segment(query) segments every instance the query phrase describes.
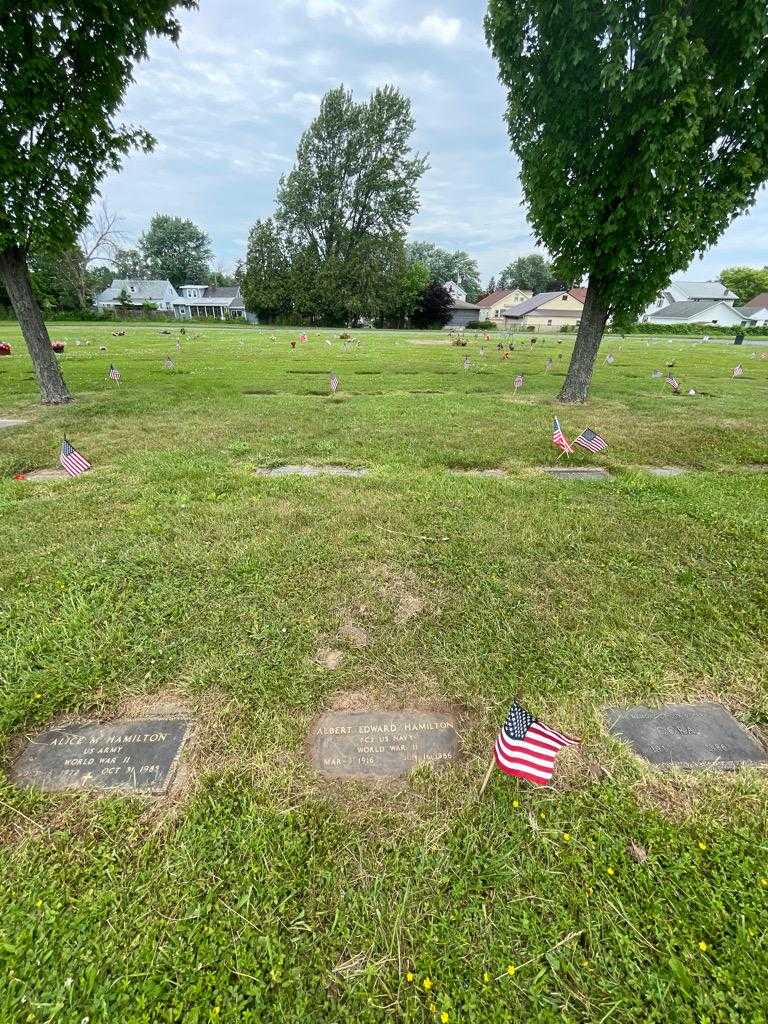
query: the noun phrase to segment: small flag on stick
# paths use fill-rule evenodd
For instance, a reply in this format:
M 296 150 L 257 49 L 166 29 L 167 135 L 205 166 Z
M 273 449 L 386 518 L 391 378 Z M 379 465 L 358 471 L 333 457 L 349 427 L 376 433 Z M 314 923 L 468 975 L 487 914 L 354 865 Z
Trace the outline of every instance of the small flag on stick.
M 463 369 L 467 371 L 470 367 L 470 361 L 469 357 L 465 355 L 463 359 Z
M 331 393 L 337 393 L 339 386 L 339 380 L 335 372 L 333 372 L 330 377 L 330 387 Z
M 743 377 L 743 373 L 744 373 L 742 365 L 739 363 L 733 370 L 733 377 L 738 378 Z
M 494 756 L 498 768 L 506 774 L 525 779 L 540 786 L 550 783 L 553 772 L 555 760 L 559 751 L 566 747 L 578 746 L 581 741 L 577 738 L 560 733 L 545 726 L 515 701 L 511 707 L 495 743 Z
M 679 382 L 673 375 L 668 374 L 664 381 L 669 385 L 673 392 L 679 392 L 680 387 Z
M 563 454 L 571 454 L 575 451 L 572 446 L 565 436 L 560 424 L 559 419 L 555 416 L 553 424 L 552 444 L 561 450 Z
M 64 438 L 61 448 L 59 460 L 62 467 L 70 476 L 75 477 L 80 475 L 91 469 L 91 465 L 71 444 L 67 438 Z
M 611 354 L 606 355 L 605 363 L 608 365 L 613 365 L 615 361 L 615 357 Z
M 514 387 L 516 391 L 522 388 L 524 384 L 524 378 L 522 374 L 518 374 L 514 379 Z
M 607 443 L 600 435 L 590 428 L 586 428 L 579 436 L 574 439 L 575 444 L 591 452 L 596 453 L 607 449 Z
M 121 380 L 121 374 L 119 370 L 112 365 L 110 365 L 109 374 L 110 379 L 115 382 L 119 385 Z
M 166 356 L 164 362 L 164 366 L 166 370 L 172 371 L 176 368 L 173 360 L 170 356 Z

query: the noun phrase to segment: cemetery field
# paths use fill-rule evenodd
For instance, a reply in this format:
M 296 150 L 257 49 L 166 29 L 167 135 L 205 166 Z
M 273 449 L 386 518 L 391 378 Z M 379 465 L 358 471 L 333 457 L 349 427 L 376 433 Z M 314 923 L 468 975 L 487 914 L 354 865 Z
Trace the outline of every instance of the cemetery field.
M 291 351 L 297 330 L 189 327 L 176 351 L 177 326 L 127 325 L 118 339 L 105 324 L 55 324 L 51 336 L 67 341 L 61 364 L 77 401 L 67 408 L 43 409 L 17 327 L 1 324 L 14 355 L 0 359 L 0 417 L 25 421 L 0 431 L 0 875 L 0 1021 L 69 1024 L 279 1024 L 576 1022 L 759 1022 L 768 978 L 768 777 L 763 769 L 666 771 L 641 760 L 606 730 L 604 708 L 672 702 L 720 702 L 764 745 L 768 740 L 768 472 L 768 344 L 607 338 L 586 408 L 555 405 L 574 340 L 569 336 L 513 339 L 517 349 L 502 361 L 494 337 L 455 349 L 437 332 L 358 332 L 359 346 L 345 351 L 338 331 L 314 330 Z M 13 784 L 13 764 L 27 737 L 61 720 L 175 716 L 194 722 L 168 793 L 156 798 L 75 792 L 45 793 Z M 419 766 L 405 780 L 372 782 L 322 777 L 311 765 L 308 732 L 323 711 L 407 708 L 456 716 L 462 752 L 457 762 Z M 559 754 L 551 787 L 541 788 L 494 772 L 482 799 L 477 798 L 496 735 L 514 696 L 550 726 L 583 738 L 582 747 Z M 570 465 L 606 467 L 608 480 L 551 479 L 553 414 L 571 439 L 589 425 L 609 442 L 606 452 L 573 455 Z M 35 483 L 13 476 L 55 466 L 64 433 L 94 467 L 80 479 Z M 256 470 L 284 465 L 341 466 L 368 471 L 360 476 L 268 476 Z M 653 370 L 674 373 L 684 393 L 676 397 Z M 682 476 L 654 477 L 647 466 L 685 468 Z M 120 386 L 106 378 L 111 363 L 123 374 Z

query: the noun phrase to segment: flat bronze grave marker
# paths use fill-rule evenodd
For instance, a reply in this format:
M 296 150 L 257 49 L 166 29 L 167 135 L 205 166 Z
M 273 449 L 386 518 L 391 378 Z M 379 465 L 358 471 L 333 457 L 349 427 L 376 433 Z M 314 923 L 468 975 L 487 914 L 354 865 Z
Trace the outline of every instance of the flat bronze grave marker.
M 455 721 L 451 715 L 410 710 L 403 711 L 330 712 L 322 716 L 313 727 L 309 740 L 311 762 L 316 769 L 329 776 L 344 777 L 390 778 L 404 775 L 417 764 L 456 761 L 459 755 L 459 739 Z
M 76 788 L 121 791 L 140 794 L 160 794 L 166 790 L 191 726 L 190 720 L 153 718 L 125 720 L 103 723 L 79 723 L 57 726 L 42 732 L 30 741 L 14 764 L 11 777 L 17 784 L 31 786 L 48 792 Z
M 685 467 L 675 466 L 648 466 L 644 469 L 651 475 L 659 477 L 676 477 L 686 474 L 689 470 Z
M 601 467 L 543 467 L 545 472 L 554 478 L 565 480 L 605 480 L 610 479 L 610 473 L 605 469 Z
M 0 429 L 16 427 L 25 425 L 27 421 L 18 419 L 4 418 L 0 417 Z
M 63 469 L 51 468 L 45 468 L 43 469 L 31 470 L 23 475 L 23 479 L 28 482 L 35 483 L 42 483 L 54 481 L 68 480 L 72 479 L 68 473 Z
M 628 743 L 635 753 L 652 764 L 662 767 L 705 767 L 731 771 L 741 765 L 755 765 L 768 764 L 768 754 L 722 705 L 715 703 L 669 704 L 656 709 L 641 706 L 626 708 L 607 708 L 604 713 L 609 730 Z

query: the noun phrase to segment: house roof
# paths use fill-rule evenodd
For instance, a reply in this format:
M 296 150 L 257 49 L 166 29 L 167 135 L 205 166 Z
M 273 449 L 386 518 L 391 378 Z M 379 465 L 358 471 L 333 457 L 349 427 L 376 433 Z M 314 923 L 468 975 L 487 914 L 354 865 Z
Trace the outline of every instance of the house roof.
M 239 286 L 225 286 L 221 287 L 207 286 L 204 294 L 206 298 L 234 298 L 238 296 L 239 292 Z
M 480 306 L 476 303 L 471 303 L 461 300 L 457 300 L 452 303 L 451 308 L 455 310 L 460 309 L 470 309 L 479 311 Z
M 95 301 L 106 302 L 116 300 L 123 290 L 129 293 L 134 303 L 158 301 L 163 300 L 169 287 L 174 295 L 175 291 L 169 280 L 155 279 L 114 279 L 111 285 L 95 297 Z
M 722 299 L 713 301 L 710 299 L 694 299 L 674 302 L 663 308 L 654 312 L 653 317 L 662 317 L 672 319 L 689 319 L 698 313 L 702 313 L 722 303 Z M 735 312 L 740 313 L 736 309 Z
M 576 287 L 569 290 L 569 295 L 581 302 L 582 304 L 586 301 L 587 288 L 581 287 Z
M 764 308 L 768 307 L 768 292 L 763 292 L 755 296 L 744 304 L 744 308 L 754 307 L 755 308 Z
M 728 299 L 735 299 L 738 297 L 719 281 L 694 282 L 686 281 L 671 281 L 670 283 L 675 286 L 686 294 L 690 300 L 707 299 L 717 300 Z
M 488 308 L 493 306 L 504 299 L 518 289 L 500 289 L 492 292 L 477 301 L 476 305 L 480 308 Z
M 563 294 L 562 290 L 552 292 L 542 292 L 516 305 L 504 310 L 504 316 L 518 317 L 523 316 L 532 311 Z
M 750 319 L 757 317 L 764 319 L 768 318 L 768 300 L 765 305 L 759 306 L 752 306 L 734 307 L 735 310 L 743 316 Z

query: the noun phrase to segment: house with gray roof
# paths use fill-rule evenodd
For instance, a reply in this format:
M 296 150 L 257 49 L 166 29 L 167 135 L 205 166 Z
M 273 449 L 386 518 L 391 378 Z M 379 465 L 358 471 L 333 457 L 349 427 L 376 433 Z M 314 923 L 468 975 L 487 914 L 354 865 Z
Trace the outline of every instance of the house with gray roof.
M 644 317 L 645 322 L 655 324 L 677 324 L 682 323 L 723 326 L 749 326 L 749 318 L 731 304 L 723 300 L 717 301 L 705 298 L 682 301 L 675 301 L 648 316 Z
M 719 281 L 692 282 L 688 281 L 670 281 L 667 287 L 662 290 L 656 298 L 645 310 L 643 316 L 643 322 L 657 322 L 650 318 L 672 303 L 691 301 L 698 301 L 709 300 L 713 302 L 722 302 L 733 307 L 737 300 L 737 296 Z
M 217 287 L 200 284 L 183 285 L 178 293 L 169 280 L 115 279 L 110 286 L 94 298 L 95 309 L 116 309 L 149 305 L 162 312 L 173 313 L 177 319 L 217 319 L 224 320 L 232 318 L 248 319 L 239 286 Z
M 217 319 L 246 318 L 246 312 L 239 286 L 218 287 L 203 285 L 186 284 L 181 287 L 181 294 L 173 302 L 173 308 L 177 319 L 200 319 L 213 318 Z
M 101 310 L 122 308 L 126 306 L 137 307 L 148 305 L 165 312 L 173 312 L 173 301 L 178 298 L 178 294 L 170 281 L 157 279 L 115 279 L 109 287 L 94 297 L 94 308 Z

